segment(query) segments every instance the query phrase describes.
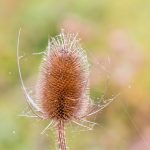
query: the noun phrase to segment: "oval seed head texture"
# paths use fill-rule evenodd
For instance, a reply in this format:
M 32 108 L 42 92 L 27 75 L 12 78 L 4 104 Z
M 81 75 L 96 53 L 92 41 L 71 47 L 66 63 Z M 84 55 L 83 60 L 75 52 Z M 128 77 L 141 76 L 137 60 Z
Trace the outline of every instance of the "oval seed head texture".
M 80 47 L 79 42 L 77 35 L 71 34 L 66 34 L 62 33 L 51 40 L 48 44 L 47 50 L 44 55 L 41 66 L 40 70 L 40 74 L 37 86 L 37 92 L 36 90 L 37 95 L 38 103 L 43 113 L 45 118 L 50 119 L 57 121 L 62 121 L 67 122 L 75 119 L 79 119 L 80 117 L 84 116 L 88 108 L 89 100 L 88 88 L 89 78 L 89 68 L 87 58 L 84 50 Z

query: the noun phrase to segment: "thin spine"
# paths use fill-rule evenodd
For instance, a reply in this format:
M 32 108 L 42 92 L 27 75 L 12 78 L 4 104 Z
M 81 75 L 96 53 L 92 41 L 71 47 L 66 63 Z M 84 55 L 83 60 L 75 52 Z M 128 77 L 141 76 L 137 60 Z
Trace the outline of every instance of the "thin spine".
M 34 107 L 38 112 L 41 112 L 39 107 L 37 106 L 29 95 L 24 84 L 22 77 L 20 66 L 20 62 L 19 55 L 20 57 L 19 52 L 20 40 L 21 28 L 20 28 L 18 33 L 17 46 L 17 63 L 19 74 L 20 79 L 23 90 L 27 100 L 27 102 L 33 113 L 40 118 L 43 119 L 43 117 L 41 115 L 37 114 L 38 113 L 34 111 Z
M 57 134 L 58 138 L 57 136 L 58 140 L 57 138 L 58 142 L 59 150 L 67 150 L 66 139 L 65 138 L 65 134 L 64 121 L 60 120 L 57 125 Z

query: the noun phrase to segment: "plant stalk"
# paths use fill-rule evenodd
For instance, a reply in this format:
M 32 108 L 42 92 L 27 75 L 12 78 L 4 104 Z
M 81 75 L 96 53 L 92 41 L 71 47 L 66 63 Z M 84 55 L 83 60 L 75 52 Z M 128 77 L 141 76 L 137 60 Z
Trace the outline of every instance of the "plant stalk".
M 59 150 L 67 150 L 66 142 L 65 135 L 64 122 L 65 121 L 60 120 L 57 126 L 58 142 Z

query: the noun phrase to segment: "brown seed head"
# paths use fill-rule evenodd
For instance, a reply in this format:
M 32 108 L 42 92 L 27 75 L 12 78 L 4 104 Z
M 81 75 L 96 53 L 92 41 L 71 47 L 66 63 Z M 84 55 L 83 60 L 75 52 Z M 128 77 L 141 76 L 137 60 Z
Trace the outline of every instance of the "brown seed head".
M 88 78 L 89 74 L 88 69 L 88 62 L 84 50 L 80 47 L 79 42 L 76 38 L 76 36 L 72 34 L 66 34 L 62 33 L 53 39 L 49 42 L 48 49 L 43 59 L 41 68 L 41 72 L 37 86 L 37 97 L 39 101 L 41 108 L 45 115 L 45 117 L 50 119 L 68 121 L 74 119 L 79 118 L 84 115 L 87 109 L 89 99 L 88 90 Z

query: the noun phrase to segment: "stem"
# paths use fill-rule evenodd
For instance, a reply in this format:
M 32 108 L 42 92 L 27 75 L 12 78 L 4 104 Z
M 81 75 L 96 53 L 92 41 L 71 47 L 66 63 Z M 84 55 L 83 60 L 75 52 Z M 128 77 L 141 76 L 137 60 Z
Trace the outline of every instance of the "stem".
M 66 143 L 65 134 L 64 125 L 64 121 L 62 121 L 60 120 L 57 126 L 57 128 L 58 134 L 57 132 L 58 136 L 58 145 L 60 150 L 67 150 Z

